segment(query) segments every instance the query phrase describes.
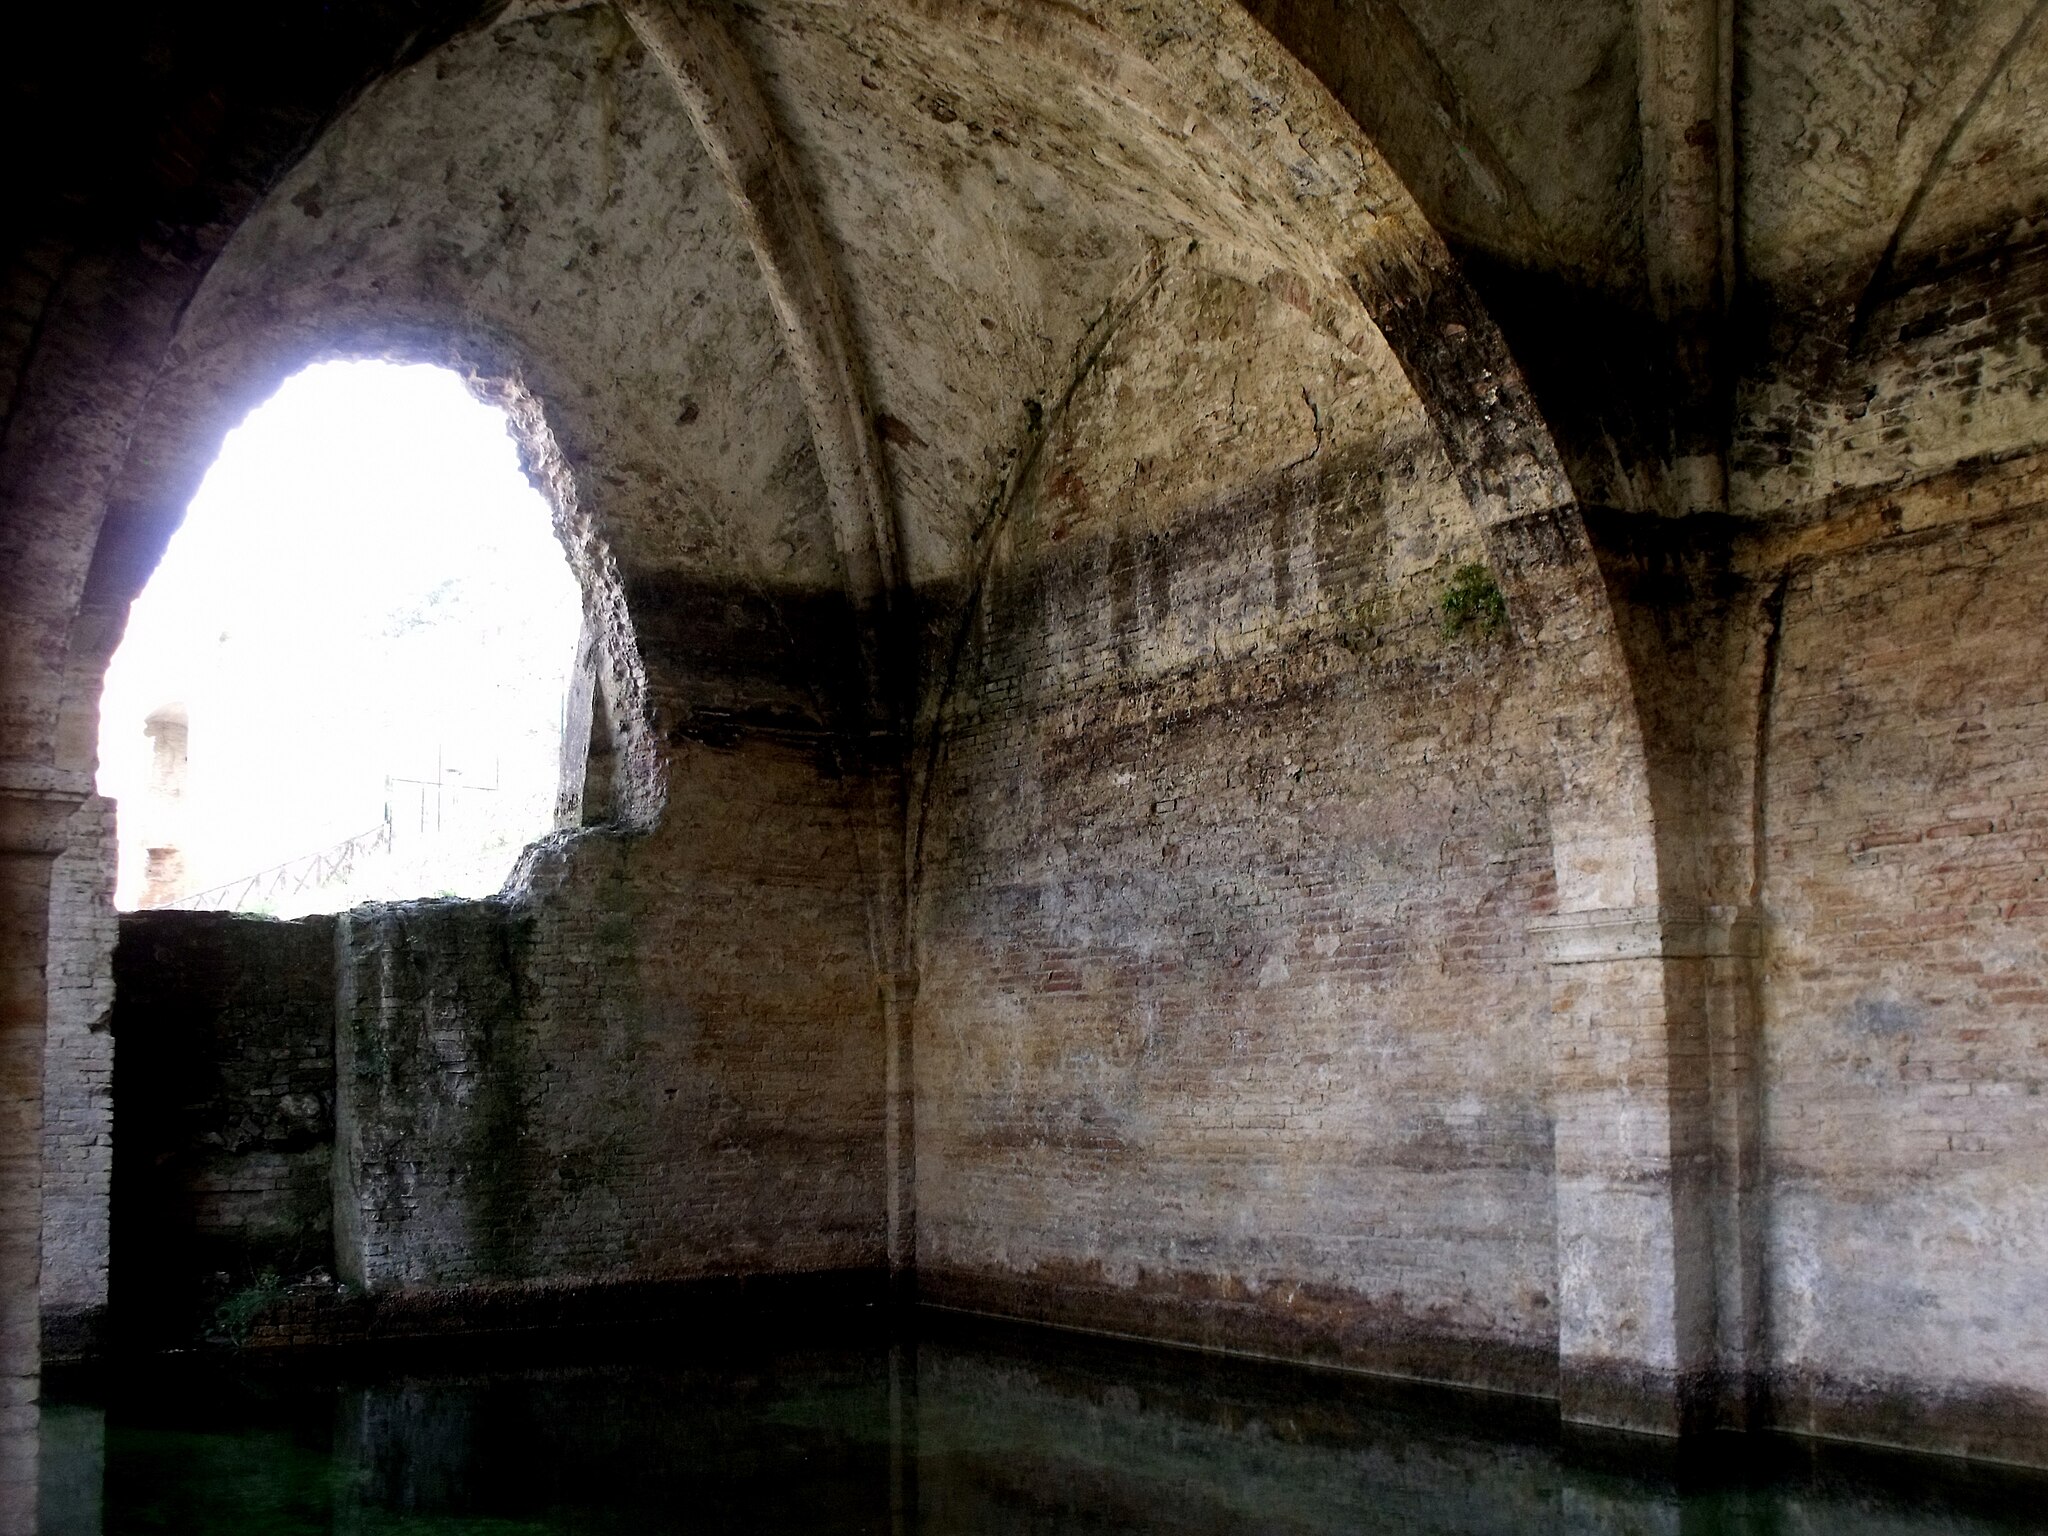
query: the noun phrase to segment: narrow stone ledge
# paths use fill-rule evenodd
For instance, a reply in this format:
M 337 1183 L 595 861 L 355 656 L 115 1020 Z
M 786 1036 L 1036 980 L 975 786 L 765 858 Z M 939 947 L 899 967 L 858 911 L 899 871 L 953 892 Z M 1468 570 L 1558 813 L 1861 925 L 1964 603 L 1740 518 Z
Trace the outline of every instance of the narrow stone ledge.
M 1751 913 L 1711 914 L 1672 912 L 1655 907 L 1601 909 L 1532 920 L 1528 928 L 1547 962 L 1554 965 L 1588 964 L 1643 959 L 1696 959 L 1753 958 L 1760 952 L 1757 925 Z
M 686 1322 L 696 1329 L 756 1316 L 780 1319 L 828 1317 L 886 1307 L 891 1296 L 887 1270 L 872 1268 L 737 1275 L 712 1275 L 662 1280 L 516 1283 L 371 1292 L 328 1290 L 289 1294 L 255 1320 L 243 1348 L 261 1353 L 370 1347 L 390 1343 L 609 1328 L 657 1329 Z
M 1129 1287 L 1029 1274 L 919 1269 L 919 1304 L 990 1317 L 1179 1347 L 1454 1387 L 1548 1399 L 1556 1395 L 1557 1357 L 1554 1343 L 1485 1336 L 1445 1328 L 1375 1304 L 1368 1297 L 1331 1294 L 1326 1288 L 1272 1287 L 1270 1303 L 1221 1281 L 1204 1286 L 1201 1277 L 1158 1276 L 1148 1284 Z M 1293 1297 L 1289 1304 L 1277 1301 L 1281 1290 Z
M 92 793 L 92 784 L 88 775 L 28 763 L 0 763 L 0 855 L 54 857 L 68 848 L 70 818 Z
M 1711 1372 L 1672 1372 L 1621 1361 L 1578 1359 L 1565 1361 L 1560 1368 L 1559 1404 L 1561 1417 L 1573 1426 L 1673 1438 L 1685 1437 L 1715 1426 L 1717 1381 Z
M 1901 1378 L 1850 1380 L 1811 1370 L 1769 1373 L 1758 1385 L 1762 1421 L 1773 1430 L 1890 1449 L 1954 1456 L 2048 1471 L 2048 1396 L 2013 1387 L 1934 1386 Z

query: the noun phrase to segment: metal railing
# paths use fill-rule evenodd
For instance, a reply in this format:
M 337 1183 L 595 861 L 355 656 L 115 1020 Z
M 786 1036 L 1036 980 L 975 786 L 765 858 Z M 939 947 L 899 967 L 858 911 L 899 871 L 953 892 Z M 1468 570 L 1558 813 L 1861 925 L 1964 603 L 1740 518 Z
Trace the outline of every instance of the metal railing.
M 225 883 L 163 901 L 145 904 L 148 910 L 216 910 L 241 911 L 255 905 L 342 883 L 352 876 L 358 859 L 380 851 L 392 851 L 394 828 L 388 803 L 381 824 L 373 829 L 356 834 L 327 849 L 305 855 Z

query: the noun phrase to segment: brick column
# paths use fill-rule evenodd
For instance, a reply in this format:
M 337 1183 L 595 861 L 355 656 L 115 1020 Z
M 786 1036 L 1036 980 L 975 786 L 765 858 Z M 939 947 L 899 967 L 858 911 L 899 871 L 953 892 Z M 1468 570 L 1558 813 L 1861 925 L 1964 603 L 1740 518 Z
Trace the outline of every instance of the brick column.
M 68 819 L 85 797 L 85 787 L 49 771 L 0 765 L 0 1536 L 31 1536 L 37 1525 L 37 1398 L 39 1369 L 40 1189 L 42 1074 L 47 1005 L 46 956 L 52 864 L 66 845 Z
M 918 978 L 916 972 L 894 972 L 882 978 L 885 1046 L 884 1149 L 887 1180 L 885 1222 L 887 1259 L 892 1285 L 900 1298 L 914 1293 L 916 1253 L 915 1077 L 911 1060 Z
M 1729 1279 L 1717 1270 L 1717 1125 L 1715 1105 L 1717 998 L 1748 946 L 1749 926 L 1739 921 L 1678 913 L 1652 906 L 1605 908 L 1564 914 L 1536 925 L 1550 964 L 1559 1290 L 1560 1409 L 1568 1422 L 1668 1435 L 1711 1426 L 1718 1397 L 1717 1318 Z
M 120 926 L 113 907 L 117 852 L 115 803 L 95 795 L 70 819 L 68 847 L 52 864 L 51 914 L 47 943 L 47 1009 L 43 1071 L 41 1333 L 43 1358 L 82 1358 L 98 1352 L 107 1304 L 112 1147 L 112 963 Z

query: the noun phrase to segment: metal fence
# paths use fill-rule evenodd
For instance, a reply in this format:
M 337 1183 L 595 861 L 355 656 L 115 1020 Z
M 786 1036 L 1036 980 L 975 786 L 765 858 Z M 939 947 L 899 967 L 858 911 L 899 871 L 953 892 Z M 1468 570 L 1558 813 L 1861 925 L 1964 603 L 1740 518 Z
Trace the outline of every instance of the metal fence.
M 152 910 L 180 909 L 242 911 L 258 905 L 345 882 L 351 877 L 359 859 L 392 849 L 394 830 L 389 805 L 379 826 L 351 836 L 333 846 L 206 889 L 147 905 Z

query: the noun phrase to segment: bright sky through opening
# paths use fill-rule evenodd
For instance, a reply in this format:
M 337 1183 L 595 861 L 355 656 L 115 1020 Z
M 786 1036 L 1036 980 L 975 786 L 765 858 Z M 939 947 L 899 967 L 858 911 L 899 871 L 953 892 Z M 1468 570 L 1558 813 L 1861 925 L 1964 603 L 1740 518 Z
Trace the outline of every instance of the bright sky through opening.
M 349 838 L 391 827 L 341 881 L 197 901 L 286 915 L 342 909 L 360 900 L 495 893 L 525 844 L 553 828 L 564 694 L 577 636 L 581 604 L 544 500 L 523 475 L 507 420 L 444 368 L 336 361 L 307 367 L 230 434 L 131 618 L 102 696 L 99 786 L 120 803 L 120 906 L 132 909 L 143 894 L 146 846 L 176 845 L 186 897 L 333 849 Z M 189 758 L 180 799 L 152 790 L 145 719 L 170 706 L 189 717 Z

